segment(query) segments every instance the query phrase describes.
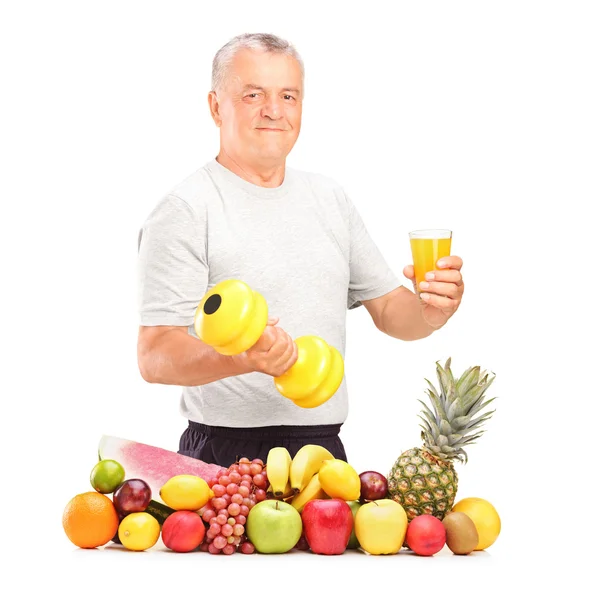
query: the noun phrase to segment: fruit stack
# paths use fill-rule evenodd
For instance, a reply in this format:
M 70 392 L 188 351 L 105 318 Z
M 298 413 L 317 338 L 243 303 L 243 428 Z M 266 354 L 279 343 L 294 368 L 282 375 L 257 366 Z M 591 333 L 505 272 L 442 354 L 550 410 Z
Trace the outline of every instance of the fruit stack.
M 437 363 L 438 390 L 428 380 L 431 408 L 424 404 L 421 416 L 423 445 L 402 452 L 387 475 L 371 470 L 358 473 L 350 463 L 337 458 L 324 447 L 314 444 L 304 445 L 293 457 L 284 446 L 271 449 L 265 461 L 243 457 L 227 468 L 147 445 L 112 437 L 102 437 L 99 448 L 99 461 L 93 468 L 90 479 L 93 491 L 77 495 L 67 505 L 63 514 L 63 527 L 69 539 L 80 548 L 94 548 L 113 542 L 135 552 L 151 549 L 161 536 L 165 547 L 176 552 L 204 551 L 213 554 L 253 553 L 280 554 L 295 549 L 334 556 L 356 548 L 372 555 L 395 554 L 405 548 L 419 556 L 432 556 L 446 545 L 453 554 L 462 555 L 489 548 L 498 538 L 501 526 L 498 513 L 489 501 L 471 497 L 456 501 L 458 478 L 452 462 L 467 460 L 465 447 L 481 436 L 480 425 L 491 417 L 491 411 L 481 413 L 493 400 L 484 398 L 493 378 L 476 368 L 468 368 L 458 380 L 453 376 L 448 359 L 444 367 Z
M 402 546 L 407 524 L 407 516 L 401 505 L 387 497 L 387 478 L 380 473 L 369 471 L 359 474 L 348 462 L 335 458 L 326 448 L 316 445 L 304 445 L 292 459 L 284 447 L 276 447 L 269 452 L 266 467 L 270 495 L 274 497 L 249 514 L 248 536 L 255 541 L 258 552 L 287 552 L 291 541 L 298 535 L 296 548 L 326 555 L 340 555 L 349 548 L 360 548 L 372 554 L 387 554 L 398 552 Z M 276 542 L 271 541 L 281 533 L 275 523 L 277 518 L 282 519 L 288 519 L 286 537 L 278 537 Z M 265 513 L 267 508 L 280 510 L 278 515 Z M 300 515 L 294 517 L 286 503 Z
M 195 469 L 201 468 L 208 479 L 192 474 L 169 475 L 156 492 L 156 478 L 150 482 L 137 478 L 125 479 L 125 467 L 115 459 L 103 458 L 94 466 L 89 479 L 94 490 L 79 494 L 70 500 L 63 513 L 63 529 L 72 543 L 81 548 L 96 548 L 112 542 L 132 551 L 144 551 L 153 547 L 161 537 L 165 547 L 176 552 L 189 552 L 197 549 L 214 554 L 232 554 L 238 550 L 246 554 L 254 553 L 254 547 L 245 534 L 246 519 L 251 508 L 266 498 L 267 479 L 263 461 L 244 458 L 227 469 L 201 462 L 192 464 Z M 120 454 L 137 472 L 141 468 L 136 456 L 158 453 L 171 463 L 171 472 L 186 466 L 188 458 L 146 445 L 104 436 L 100 447 L 120 447 Z M 153 485 L 157 496 L 153 497 Z
M 155 545 L 160 535 L 160 525 L 158 520 L 146 510 L 150 503 L 152 493 L 149 485 L 143 480 L 135 478 L 125 479 L 125 470 L 119 462 L 111 459 L 100 460 L 93 468 L 89 479 L 94 490 L 79 494 L 72 498 L 64 509 L 62 522 L 66 535 L 76 546 L 83 548 L 94 548 L 105 545 L 111 540 L 135 551 L 145 550 Z M 107 495 L 112 493 L 112 501 Z
M 494 543 L 500 532 L 500 517 L 490 502 L 479 498 L 467 498 L 455 502 L 459 480 L 452 462 L 468 460 L 465 448 L 483 434 L 479 429 L 493 412 L 482 412 L 494 399 L 486 399 L 485 394 L 495 377 L 481 372 L 479 367 L 468 368 L 458 380 L 452 375 L 449 358 L 443 368 L 439 362 L 436 369 L 439 391 L 428 381 L 431 408 L 424 404 L 421 416 L 423 446 L 407 450 L 397 459 L 387 477 L 375 471 L 366 471 L 358 475 L 350 465 L 335 458 L 322 447 L 311 445 L 303 447 L 292 460 L 282 446 L 272 450 L 267 459 L 267 473 L 270 483 L 270 496 L 290 503 L 302 514 L 303 534 L 298 547 L 325 554 L 339 554 L 348 548 L 359 548 L 372 554 L 389 554 L 398 552 L 403 546 L 420 555 L 433 555 L 446 545 L 455 554 L 468 554 L 474 550 L 484 550 Z M 348 509 L 341 505 L 342 500 L 347 503 L 354 518 L 347 544 L 342 541 L 348 529 Z M 327 535 L 336 537 L 327 541 Z M 333 498 L 337 503 L 326 502 Z

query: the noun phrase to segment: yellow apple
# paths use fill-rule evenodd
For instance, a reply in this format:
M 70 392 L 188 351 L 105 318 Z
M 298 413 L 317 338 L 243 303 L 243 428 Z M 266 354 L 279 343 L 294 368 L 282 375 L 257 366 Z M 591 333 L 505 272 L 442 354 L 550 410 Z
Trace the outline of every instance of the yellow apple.
M 355 516 L 355 534 L 360 545 L 364 550 L 373 555 L 394 554 L 400 550 L 404 541 L 408 524 L 406 512 L 400 504 L 390 499 L 382 499 L 366 503 L 360 506 Z

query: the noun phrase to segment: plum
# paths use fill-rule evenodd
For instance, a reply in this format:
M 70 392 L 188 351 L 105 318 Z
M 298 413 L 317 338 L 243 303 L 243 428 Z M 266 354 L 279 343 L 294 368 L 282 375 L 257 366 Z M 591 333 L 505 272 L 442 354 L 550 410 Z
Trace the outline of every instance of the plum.
M 360 498 L 361 502 L 380 500 L 386 498 L 388 490 L 388 485 L 387 478 L 381 473 L 374 471 L 364 471 L 359 476 L 361 485 L 360 492 Z
M 123 482 L 115 491 L 113 495 L 113 502 L 118 513 L 122 515 L 125 515 L 137 512 L 143 512 L 148 506 L 152 497 L 151 488 L 146 482 L 140 479 L 128 479 Z

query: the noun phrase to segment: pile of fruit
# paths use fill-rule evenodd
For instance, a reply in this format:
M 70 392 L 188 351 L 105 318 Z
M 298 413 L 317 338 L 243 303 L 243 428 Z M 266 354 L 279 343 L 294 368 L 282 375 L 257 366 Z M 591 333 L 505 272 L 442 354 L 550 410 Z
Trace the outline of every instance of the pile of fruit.
M 485 400 L 485 392 L 494 378 L 480 373 L 479 367 L 467 369 L 459 379 L 454 379 L 448 359 L 444 367 L 437 363 L 438 391 L 428 380 L 431 408 L 424 404 L 421 416 L 423 445 L 401 453 L 387 476 L 375 471 L 358 472 L 348 463 L 335 457 L 324 447 L 312 444 L 303 446 L 293 457 L 284 446 L 271 449 L 265 461 L 243 457 L 227 468 L 140 443 L 107 436 L 100 439 L 99 458 L 89 478 L 93 489 L 71 498 L 63 513 L 63 527 L 68 538 L 79 548 L 95 548 L 112 542 L 134 551 L 150 550 L 161 538 L 166 548 L 176 552 L 202 551 L 212 554 L 254 553 L 279 554 L 295 549 L 330 555 L 358 549 L 373 555 L 394 554 L 405 548 L 418 555 L 429 556 L 438 553 L 446 544 L 453 554 L 464 555 L 489 548 L 498 538 L 501 526 L 499 515 L 490 502 L 480 498 L 465 498 L 455 503 L 458 479 L 452 461 L 466 461 L 465 447 L 483 434 L 476 431 L 493 412 L 479 414 L 493 399 Z
M 247 555 L 255 551 L 254 547 L 245 534 L 245 525 L 250 509 L 266 498 L 267 478 L 262 461 L 244 458 L 227 468 L 212 468 L 215 475 L 208 480 L 193 474 L 177 474 L 169 477 L 154 495 L 150 482 L 137 477 L 125 479 L 125 467 L 112 457 L 100 460 L 91 471 L 90 481 L 94 490 L 77 495 L 67 505 L 63 514 L 63 527 L 70 540 L 80 548 L 93 548 L 105 545 L 110 541 L 120 544 L 129 550 L 142 551 L 152 548 L 161 537 L 165 547 L 177 552 L 187 552 L 198 549 L 213 554 L 232 554 L 238 549 Z M 129 456 L 121 449 L 122 458 L 132 458 L 132 451 L 168 454 L 171 460 L 183 457 L 168 451 L 115 438 L 104 437 L 101 443 L 128 448 Z

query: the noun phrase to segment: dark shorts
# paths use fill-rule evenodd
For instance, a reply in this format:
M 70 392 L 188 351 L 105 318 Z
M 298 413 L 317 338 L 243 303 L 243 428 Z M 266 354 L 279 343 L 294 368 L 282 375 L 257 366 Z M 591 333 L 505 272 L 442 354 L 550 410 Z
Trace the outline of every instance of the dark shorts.
M 210 426 L 190 421 L 188 427 L 181 436 L 178 453 L 196 458 L 208 463 L 214 463 L 227 468 L 244 456 L 251 460 L 259 458 L 265 463 L 270 449 L 279 446 L 287 448 L 292 458 L 303 445 L 310 444 L 317 444 L 329 450 L 335 458 L 347 461 L 345 450 L 339 435 L 341 424 L 316 426 L 274 426 L 254 428 L 234 428 Z

